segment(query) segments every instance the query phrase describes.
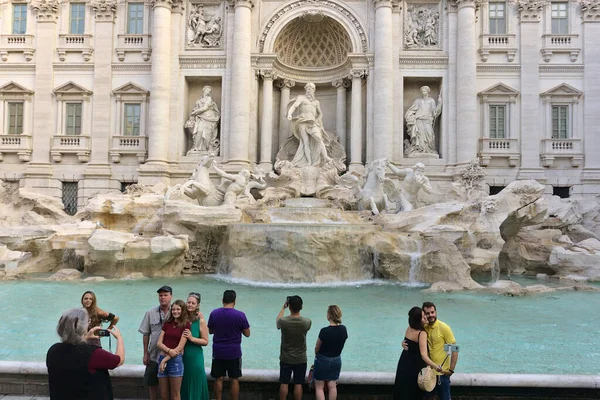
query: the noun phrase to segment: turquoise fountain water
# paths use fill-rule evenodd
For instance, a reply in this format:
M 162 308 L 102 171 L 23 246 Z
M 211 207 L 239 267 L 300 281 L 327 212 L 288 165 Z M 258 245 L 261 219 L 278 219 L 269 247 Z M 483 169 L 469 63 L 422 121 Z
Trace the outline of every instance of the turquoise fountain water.
M 368 282 L 349 284 L 342 286 L 290 286 L 248 285 L 212 277 L 197 276 L 177 279 L 103 282 L 99 283 L 26 281 L 0 282 L 0 313 L 4 317 L 0 329 L 0 360 L 44 361 L 47 349 L 58 339 L 54 331 L 61 311 L 79 305 L 81 294 L 88 289 L 96 291 L 100 307 L 120 316 L 119 326 L 124 334 L 127 353 L 126 364 L 142 364 L 142 338 L 137 329 L 145 311 L 157 303 L 156 288 L 168 282 L 174 289 L 174 299 L 185 298 L 189 291 L 199 291 L 202 295 L 201 309 L 207 317 L 211 310 L 219 306 L 223 290 L 231 288 L 238 292 L 238 308 L 246 313 L 251 325 L 251 337 L 243 340 L 244 368 L 277 369 L 280 337 L 275 325 L 275 318 L 286 296 L 296 294 L 302 296 L 305 302 L 303 314 L 313 319 L 313 327 L 308 335 L 308 347 L 311 354 L 320 328 L 326 325 L 325 312 L 328 304 L 339 304 L 343 311 L 343 319 L 350 336 L 343 354 L 343 369 L 347 371 L 394 371 L 400 352 L 400 345 L 407 322 L 407 311 L 426 300 L 437 303 L 440 318 L 451 325 L 461 347 L 458 372 L 503 373 L 597 374 L 600 361 L 600 351 L 596 345 L 600 340 L 600 313 L 591 311 L 600 309 L 600 295 L 588 292 L 559 292 L 526 297 L 507 297 L 469 293 L 425 294 L 420 292 L 421 288 L 407 287 L 388 283 Z M 210 365 L 211 349 L 209 344 L 205 354 L 206 364 Z M 108 340 L 103 338 L 103 346 L 108 347 Z

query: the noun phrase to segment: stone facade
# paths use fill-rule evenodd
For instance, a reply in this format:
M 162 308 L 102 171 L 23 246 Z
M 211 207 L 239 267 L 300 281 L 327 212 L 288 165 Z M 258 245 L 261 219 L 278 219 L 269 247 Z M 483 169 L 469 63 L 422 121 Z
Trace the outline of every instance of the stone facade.
M 121 189 L 131 183 L 174 185 L 186 181 L 202 155 L 189 151 L 193 143 L 184 126 L 204 86 L 209 86 L 220 113 L 217 161 L 231 172 L 257 164 L 267 171 L 273 167 L 278 148 L 291 133 L 285 116 L 289 100 L 302 93 L 306 82 L 315 82 L 326 131 L 335 132 L 346 152 L 348 169 L 361 172 L 369 161 L 385 157 L 404 167 L 423 161 L 434 184 L 453 181 L 458 169 L 477 157 L 487 169 L 487 184 L 500 188 L 517 179 L 536 179 L 552 194 L 553 187 L 568 187 L 571 194 L 600 195 L 600 38 L 600 5 L 597 0 L 574 1 L 388 0 L 361 1 L 315 0 L 265 1 L 257 0 L 154 0 L 145 2 L 105 0 L 85 2 L 46 0 L 11 0 L 0 3 L 0 179 L 62 199 L 67 186 L 80 206 L 95 193 Z M 440 99 L 444 107 L 433 126 L 436 154 L 406 156 L 407 130 L 405 114 L 424 86 L 430 87 L 432 99 Z

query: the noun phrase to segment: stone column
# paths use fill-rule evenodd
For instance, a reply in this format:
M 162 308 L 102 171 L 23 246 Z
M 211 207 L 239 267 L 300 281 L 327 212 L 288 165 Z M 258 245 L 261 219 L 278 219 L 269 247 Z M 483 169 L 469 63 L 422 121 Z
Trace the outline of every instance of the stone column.
M 457 139 L 456 143 L 457 149 L 457 163 L 465 164 L 475 159 L 477 154 L 478 138 L 476 71 L 477 55 L 477 41 L 475 15 L 475 0 L 456 0 L 458 9 L 457 14 L 457 25 L 456 84 L 457 120 L 456 125 Z
M 350 160 L 350 171 L 362 171 L 363 167 L 362 158 L 362 145 L 363 139 L 362 135 L 363 131 L 362 116 L 362 80 L 365 74 L 363 70 L 354 70 L 350 77 L 352 81 L 351 106 L 351 117 Z
M 53 66 L 53 61 L 55 57 L 57 32 L 58 9 L 59 5 L 57 0 L 32 0 L 30 5 L 36 17 L 37 22 L 35 32 L 36 41 L 34 85 L 35 91 L 33 103 L 32 158 L 24 173 L 24 183 L 26 187 L 34 189 L 40 193 L 61 197 L 61 187 L 60 182 L 51 180 L 53 170 L 50 161 L 50 149 L 54 130 L 50 124 L 61 111 L 53 107 L 53 87 L 54 83 Z
M 113 29 L 117 4 L 116 0 L 107 0 L 103 3 L 92 2 L 91 7 L 95 14 L 94 49 L 94 78 L 93 83 L 94 97 L 92 115 L 91 140 L 91 160 L 84 172 L 85 184 L 82 195 L 85 199 L 96 193 L 110 191 L 111 168 L 109 162 L 109 156 L 111 141 L 111 133 L 117 136 L 118 132 L 112 132 L 110 125 L 111 105 L 112 75 Z M 117 122 L 121 125 L 121 121 Z
M 266 172 L 271 171 L 273 166 L 272 161 L 272 147 L 273 131 L 272 127 L 273 123 L 273 80 L 274 78 L 272 70 L 264 70 L 259 74 L 261 74 L 263 81 L 261 126 L 260 137 L 260 161 L 259 166 Z
M 534 40 L 530 38 L 541 38 L 540 22 L 544 9 L 544 4 L 531 2 L 520 10 L 520 36 L 521 40 L 519 45 L 521 57 L 521 97 L 520 101 L 521 109 L 520 115 L 521 119 L 520 134 L 521 160 L 521 168 L 518 175 L 518 179 L 544 179 L 544 172 L 540 165 L 540 144 L 542 137 L 540 120 L 539 103 L 540 99 L 539 70 L 541 40 Z
M 345 150 L 347 149 L 346 130 L 346 91 L 348 86 L 348 82 L 343 79 L 339 79 L 332 82 L 332 85 L 337 88 L 336 109 L 336 132 L 338 136 L 339 143 L 342 145 Z
M 445 157 L 450 165 L 456 165 L 457 161 L 457 147 L 458 137 L 456 129 L 456 94 L 457 52 L 457 10 L 455 4 L 450 3 L 448 6 L 447 16 L 448 28 L 448 71 L 447 73 L 448 79 L 444 87 L 446 88 L 444 98 L 445 102 L 442 115 L 443 120 L 447 121 L 446 129 L 442 132 L 445 145 L 447 152 Z
M 585 183 L 584 194 L 595 195 L 600 194 L 600 138 L 598 131 L 600 124 L 600 113 L 598 113 L 598 106 L 600 102 L 600 61 L 600 9 L 600 1 L 596 0 L 586 6 L 582 7 L 583 27 L 583 51 L 585 68 L 583 79 L 584 97 L 583 107 L 584 121 L 583 132 L 584 144 L 584 170 L 582 176 L 582 183 Z
M 287 108 L 290 101 L 290 94 L 291 88 L 295 86 L 295 81 L 287 79 L 283 79 L 278 82 L 277 85 L 280 89 L 281 93 L 280 105 L 279 118 L 279 149 L 290 134 L 290 126 L 289 121 L 287 118 Z
M 251 14 L 253 5 L 252 0 L 235 0 L 235 8 L 233 40 L 232 46 L 233 50 L 232 60 L 230 110 L 230 138 L 228 163 L 241 167 L 249 165 L 250 102 L 252 97 L 251 86 L 252 73 L 251 62 L 251 48 L 252 44 L 251 31 Z
M 394 80 L 393 37 L 392 0 L 374 0 L 375 6 L 375 35 L 374 58 L 373 133 L 373 152 L 374 158 L 391 158 L 393 154 L 393 98 Z
M 151 82 L 149 112 L 148 147 L 148 162 L 140 168 L 140 183 L 153 184 L 159 181 L 168 181 L 167 161 L 168 157 L 170 125 L 169 120 L 171 69 L 170 59 L 171 55 L 171 0 L 153 0 L 152 43 L 151 68 Z

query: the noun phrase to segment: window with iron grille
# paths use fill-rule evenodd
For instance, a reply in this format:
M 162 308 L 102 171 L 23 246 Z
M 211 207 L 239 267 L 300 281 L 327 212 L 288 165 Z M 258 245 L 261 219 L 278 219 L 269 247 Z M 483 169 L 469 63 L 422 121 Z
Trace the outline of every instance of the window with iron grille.
M 70 14 L 70 27 L 69 34 L 84 34 L 85 26 L 85 3 L 71 3 L 70 8 L 71 13 Z
M 134 184 L 136 184 L 136 182 L 121 182 L 121 192 L 124 193 L 128 187 Z
M 560 34 L 558 35 L 568 34 L 568 3 L 564 2 L 552 2 L 551 5 L 551 33 L 554 34 Z
M 69 215 L 75 215 L 77 211 L 78 187 L 78 182 L 62 182 L 62 200 L 65 212 Z
M 489 189 L 489 195 L 495 195 L 501 192 L 506 186 L 490 186 Z
M 506 105 L 491 104 L 489 107 L 489 138 L 506 138 Z
M 505 2 L 489 2 L 489 34 L 506 34 L 506 29 L 505 6 Z
M 124 106 L 124 112 L 125 116 L 124 125 L 124 135 L 131 136 L 140 136 L 140 122 L 141 104 L 137 103 L 126 103 Z
M 12 34 L 26 34 L 27 12 L 27 4 L 13 4 L 13 23 Z
M 128 9 L 127 32 L 129 34 L 142 34 L 143 32 L 144 3 L 128 3 Z
M 569 138 L 568 125 L 568 105 L 552 105 L 552 139 L 565 139 Z
M 569 198 L 570 196 L 570 188 L 572 187 L 566 186 L 553 186 L 553 194 L 554 196 L 558 196 L 561 198 Z
M 8 135 L 17 135 L 23 133 L 23 102 L 8 102 L 8 113 L 9 117 L 8 126 Z
M 66 135 L 80 135 L 81 133 L 82 106 L 82 103 L 66 103 L 66 127 L 65 131 Z

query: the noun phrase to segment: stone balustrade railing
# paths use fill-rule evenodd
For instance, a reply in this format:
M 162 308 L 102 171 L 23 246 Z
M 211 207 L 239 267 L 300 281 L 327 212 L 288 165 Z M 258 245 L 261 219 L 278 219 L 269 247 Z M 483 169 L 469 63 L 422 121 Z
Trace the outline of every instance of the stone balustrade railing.
M 566 158 L 571 160 L 571 165 L 574 167 L 578 167 L 581 163 L 583 159 L 583 148 L 581 139 L 559 139 L 551 138 L 551 139 L 542 139 L 542 153 L 541 155 L 542 163 L 545 167 L 549 167 L 553 166 L 554 160 L 557 158 Z
M 147 34 L 118 34 L 118 42 L 116 52 L 119 60 L 124 61 L 126 53 L 132 52 L 137 52 L 141 53 L 143 60 L 147 62 L 150 58 L 151 46 L 151 35 Z
M 4 160 L 3 159 L 3 153 L 15 153 L 19 155 L 19 160 L 25 162 L 30 161 L 32 150 L 32 137 L 28 135 L 20 134 L 22 135 L 0 135 L 0 161 Z
M 135 155 L 140 163 L 145 162 L 147 151 L 147 136 L 112 136 L 112 143 L 110 153 L 112 161 L 116 163 L 120 162 L 122 156 L 128 154 Z
M 509 62 L 513 61 L 517 51 L 516 40 L 516 36 L 512 34 L 494 35 L 496 34 L 482 34 L 480 37 L 480 47 L 479 51 L 481 59 L 483 62 L 487 61 L 491 53 L 506 53 Z
M 565 53 L 569 54 L 570 61 L 574 63 L 577 59 L 581 49 L 581 40 L 578 34 L 573 34 L 557 35 L 553 34 L 543 35 L 542 53 L 544 61 L 548 62 L 551 60 L 553 53 Z
M 26 61 L 30 61 L 32 59 L 34 51 L 34 35 L 20 34 L 16 35 L 12 34 L 7 35 L 1 35 L 0 44 L 0 58 L 4 61 L 8 61 L 8 56 L 10 52 L 15 53 L 23 53 Z
M 58 56 L 61 61 L 65 61 L 67 53 L 81 53 L 85 62 L 89 61 L 91 59 L 91 55 L 93 51 L 92 44 L 92 35 L 84 34 L 59 34 L 59 42 L 57 48 Z
M 52 142 L 51 155 L 54 162 L 61 162 L 64 154 L 76 154 L 80 162 L 85 162 L 89 161 L 91 140 L 89 136 L 79 135 L 56 135 L 52 137 Z
M 492 158 L 503 158 L 508 160 L 508 165 L 512 167 L 516 166 L 520 158 L 519 141 L 517 138 L 479 138 L 480 145 L 479 156 L 481 160 L 481 164 L 484 166 L 488 166 Z

